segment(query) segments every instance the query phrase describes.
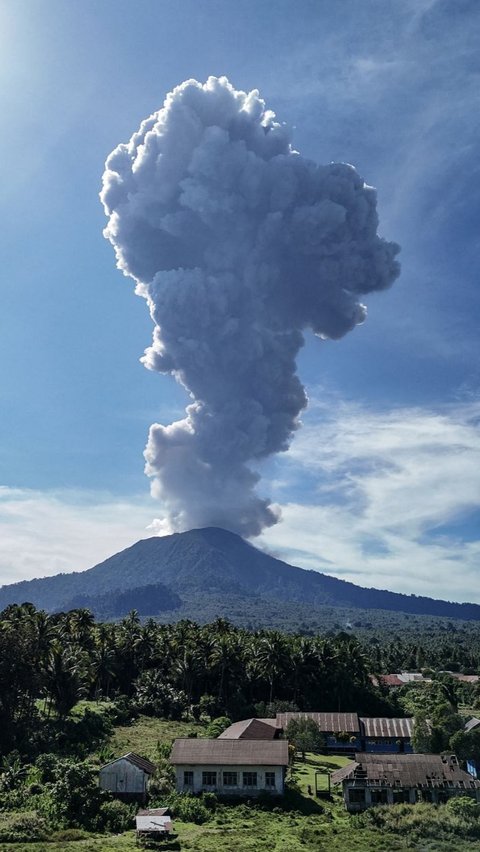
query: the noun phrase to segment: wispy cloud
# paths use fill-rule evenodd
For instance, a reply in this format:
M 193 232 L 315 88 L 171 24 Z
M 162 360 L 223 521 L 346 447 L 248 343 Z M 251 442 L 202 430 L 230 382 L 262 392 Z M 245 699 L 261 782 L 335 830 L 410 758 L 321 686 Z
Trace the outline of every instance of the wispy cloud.
M 436 410 L 409 408 L 375 411 L 330 399 L 323 404 L 315 403 L 283 464 L 283 481 L 276 484 L 276 499 L 282 504 L 282 494 L 303 479 L 304 495 L 283 507 L 283 523 L 263 535 L 262 544 L 283 552 L 284 557 L 304 566 L 316 568 L 363 585 L 459 600 L 480 601 L 480 537 L 471 518 L 480 507 L 480 404 L 476 402 L 445 406 Z
M 138 540 L 150 536 L 147 526 L 151 520 L 152 508 L 151 502 L 144 498 L 125 500 L 94 492 L 66 491 L 46 492 L 0 487 L 0 585 L 24 579 L 86 569 Z

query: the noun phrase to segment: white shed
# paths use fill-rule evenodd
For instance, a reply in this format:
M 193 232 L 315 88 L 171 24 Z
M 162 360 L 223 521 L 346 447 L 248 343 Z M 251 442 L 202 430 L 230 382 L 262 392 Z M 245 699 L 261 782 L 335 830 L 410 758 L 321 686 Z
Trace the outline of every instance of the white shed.
M 104 765 L 100 770 L 99 777 L 99 787 L 117 796 L 144 800 L 146 793 L 149 779 L 155 770 L 155 766 L 149 761 L 132 752 L 130 752 Z

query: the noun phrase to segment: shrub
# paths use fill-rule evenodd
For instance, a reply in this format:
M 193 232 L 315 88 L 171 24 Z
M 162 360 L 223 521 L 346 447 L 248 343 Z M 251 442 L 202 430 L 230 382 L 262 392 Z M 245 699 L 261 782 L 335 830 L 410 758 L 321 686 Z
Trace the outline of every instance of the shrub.
M 52 821 L 64 827 L 95 828 L 101 804 L 106 800 L 107 796 L 98 786 L 96 773 L 85 763 L 71 763 L 63 762 L 62 772 L 50 789 L 51 800 L 48 809 L 48 813 Z
M 114 833 L 120 833 L 132 828 L 135 813 L 137 809 L 135 805 L 129 805 L 118 800 L 106 801 L 101 804 L 97 821 L 98 830 Z
M 446 810 L 451 814 L 462 819 L 471 821 L 480 818 L 480 804 L 475 799 L 465 796 L 459 796 L 448 801 L 446 805 Z
M 173 815 L 183 821 L 199 824 L 207 822 L 211 817 L 212 811 L 205 804 L 204 800 L 205 794 L 201 796 L 197 797 L 187 793 L 173 795 L 169 797 L 169 807 Z
M 206 730 L 206 736 L 212 738 L 216 738 L 233 723 L 230 718 L 225 716 L 221 716 L 212 720 L 208 726 Z
M 34 811 L 15 814 L 2 815 L 0 819 L 0 842 L 11 843 L 42 841 L 48 839 L 48 831 L 46 821 Z

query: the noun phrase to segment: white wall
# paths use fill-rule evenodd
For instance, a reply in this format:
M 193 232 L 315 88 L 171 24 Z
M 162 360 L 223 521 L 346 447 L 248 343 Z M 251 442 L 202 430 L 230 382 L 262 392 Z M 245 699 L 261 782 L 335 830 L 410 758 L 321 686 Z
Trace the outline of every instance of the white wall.
M 284 793 L 284 778 L 286 767 L 261 765 L 255 766 L 200 765 L 175 765 L 176 779 L 176 788 L 179 793 L 189 791 L 197 793 L 203 790 L 211 790 L 220 794 L 229 795 L 244 795 L 253 796 L 265 791 L 278 795 Z M 257 772 L 257 788 L 243 787 L 243 772 Z M 217 773 L 217 784 L 213 787 L 203 787 L 202 782 L 202 771 Z M 238 787 L 223 785 L 223 772 L 237 772 Z M 265 776 L 265 772 L 275 772 L 275 788 L 265 788 Z M 184 786 L 184 771 L 194 771 L 194 780 L 193 787 Z

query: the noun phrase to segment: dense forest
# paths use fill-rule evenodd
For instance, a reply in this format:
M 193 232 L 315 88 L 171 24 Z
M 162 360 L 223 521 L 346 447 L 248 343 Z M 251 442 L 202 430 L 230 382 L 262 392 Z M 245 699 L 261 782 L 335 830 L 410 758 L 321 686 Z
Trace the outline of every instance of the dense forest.
M 404 715 L 400 692 L 389 692 L 373 686 L 369 674 L 410 669 L 473 671 L 480 670 L 480 632 L 471 630 L 459 631 L 454 625 L 426 636 L 403 634 L 359 639 L 347 631 L 311 636 L 284 634 L 274 630 L 247 631 L 220 619 L 204 626 L 187 621 L 164 625 L 151 619 L 143 622 L 134 611 L 118 623 L 97 623 L 86 608 L 50 615 L 29 604 L 8 606 L 0 615 L 0 751 L 4 754 L 14 749 L 30 754 L 48 749 L 79 698 L 114 699 L 130 712 L 148 713 L 166 718 L 181 718 L 187 713 L 198 719 L 202 712 L 234 719 L 266 714 L 268 705 L 278 701 L 291 708 L 354 711 L 364 715 Z M 473 704 L 477 696 L 476 685 L 456 683 L 454 704 Z

